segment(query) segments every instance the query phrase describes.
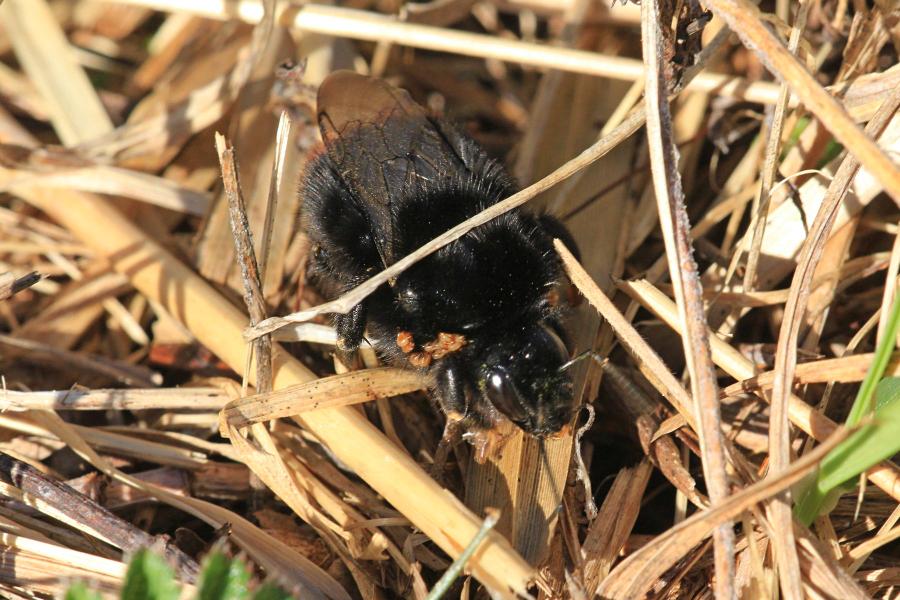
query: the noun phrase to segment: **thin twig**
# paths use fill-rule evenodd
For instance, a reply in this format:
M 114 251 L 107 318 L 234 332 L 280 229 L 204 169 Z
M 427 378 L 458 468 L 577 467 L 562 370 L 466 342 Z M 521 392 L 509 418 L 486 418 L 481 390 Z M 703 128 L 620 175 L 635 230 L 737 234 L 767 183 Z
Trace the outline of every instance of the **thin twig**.
M 233 149 L 221 134 L 216 133 L 216 145 L 222 172 L 223 183 L 229 209 L 229 217 L 234 238 L 236 255 L 239 262 L 245 291 L 244 298 L 251 320 L 251 324 L 259 323 L 266 318 L 266 308 L 261 289 L 261 280 L 254 251 L 239 180 L 239 174 L 235 164 Z M 256 387 L 259 392 L 269 392 L 272 388 L 272 366 L 271 337 L 265 335 L 254 340 L 254 352 L 257 358 L 257 374 Z
M 782 82 L 779 97 L 772 110 L 772 117 L 768 132 L 768 138 L 765 151 L 765 163 L 762 173 L 758 199 L 755 205 L 750 228 L 752 239 L 743 277 L 743 291 L 747 292 L 753 289 L 772 193 L 772 189 L 777 171 L 780 145 L 790 92 L 790 87 Z M 801 0 L 799 10 L 791 32 L 788 47 L 789 52 L 796 54 L 806 23 L 808 13 L 812 2 L 808 0 Z
M 690 228 L 682 187 L 667 95 L 668 72 L 660 23 L 665 23 L 657 0 L 645 0 L 641 3 L 643 52 L 646 66 L 645 95 L 647 118 L 647 136 L 653 183 L 670 272 L 680 316 L 683 324 L 682 339 L 697 420 L 704 474 L 712 505 L 716 506 L 728 496 L 729 492 L 715 369 L 711 356 L 698 269 L 692 255 Z M 713 533 L 715 561 L 715 594 L 717 599 L 726 600 L 736 596 L 733 588 L 734 568 L 734 533 L 729 523 L 723 523 Z

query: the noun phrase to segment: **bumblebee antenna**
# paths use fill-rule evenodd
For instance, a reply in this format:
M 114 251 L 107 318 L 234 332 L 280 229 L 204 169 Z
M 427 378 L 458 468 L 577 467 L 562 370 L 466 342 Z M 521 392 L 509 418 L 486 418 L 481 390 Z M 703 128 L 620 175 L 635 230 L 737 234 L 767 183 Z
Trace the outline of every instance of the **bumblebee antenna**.
M 596 362 L 601 366 L 603 366 L 608 362 L 608 358 L 603 357 L 598 353 L 592 350 L 587 350 L 577 355 L 559 367 L 557 372 L 562 372 L 570 368 L 579 362 L 587 358 L 590 358 Z

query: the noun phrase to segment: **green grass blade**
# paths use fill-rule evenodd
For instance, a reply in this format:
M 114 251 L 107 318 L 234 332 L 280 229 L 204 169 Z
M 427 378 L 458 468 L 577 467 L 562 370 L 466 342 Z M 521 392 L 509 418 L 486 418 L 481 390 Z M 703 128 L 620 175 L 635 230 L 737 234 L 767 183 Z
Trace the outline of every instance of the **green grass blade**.
M 873 362 L 862 383 L 846 423 L 847 427 L 858 427 L 868 415 L 874 415 L 874 421 L 863 426 L 828 454 L 821 463 L 815 477 L 797 497 L 795 514 L 800 521 L 808 525 L 843 493 L 845 485 L 872 466 L 900 451 L 900 393 L 900 381 L 895 378 L 882 379 L 894 349 L 900 324 L 900 296 L 892 306 L 884 336 L 876 350 Z

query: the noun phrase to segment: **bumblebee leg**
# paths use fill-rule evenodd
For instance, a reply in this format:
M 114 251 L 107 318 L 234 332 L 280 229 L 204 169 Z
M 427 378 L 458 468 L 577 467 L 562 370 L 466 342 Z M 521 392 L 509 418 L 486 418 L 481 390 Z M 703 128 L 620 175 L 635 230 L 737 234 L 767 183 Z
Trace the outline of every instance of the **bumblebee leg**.
M 337 314 L 334 318 L 334 324 L 338 337 L 337 346 L 338 350 L 346 354 L 351 355 L 357 351 L 363 339 L 366 325 L 366 314 L 365 303 L 362 302 L 354 307 L 346 314 Z
M 448 421 L 461 421 L 468 417 L 469 411 L 469 398 L 471 394 L 471 386 L 464 375 L 462 370 L 454 358 L 445 358 L 438 362 L 438 366 L 435 372 L 435 395 L 441 407 L 447 415 Z
M 434 460 L 429 471 L 430 476 L 436 481 L 442 484 L 444 483 L 445 471 L 450 452 L 461 441 L 464 428 L 459 421 L 448 420 L 445 425 L 444 431 L 434 455 Z

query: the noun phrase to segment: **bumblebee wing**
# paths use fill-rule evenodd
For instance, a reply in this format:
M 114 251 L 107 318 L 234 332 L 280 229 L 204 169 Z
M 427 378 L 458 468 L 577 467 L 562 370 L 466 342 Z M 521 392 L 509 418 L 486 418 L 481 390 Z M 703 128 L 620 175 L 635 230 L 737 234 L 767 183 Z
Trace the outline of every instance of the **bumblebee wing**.
M 405 90 L 398 89 L 384 81 L 347 71 L 337 71 L 326 78 L 319 88 L 317 102 L 317 118 L 327 151 L 340 175 L 361 200 L 363 212 L 369 217 L 377 248 L 386 266 L 395 262 L 394 250 L 393 203 L 401 202 L 419 189 L 424 189 L 451 177 L 453 173 L 466 167 L 456 145 L 452 143 Z

